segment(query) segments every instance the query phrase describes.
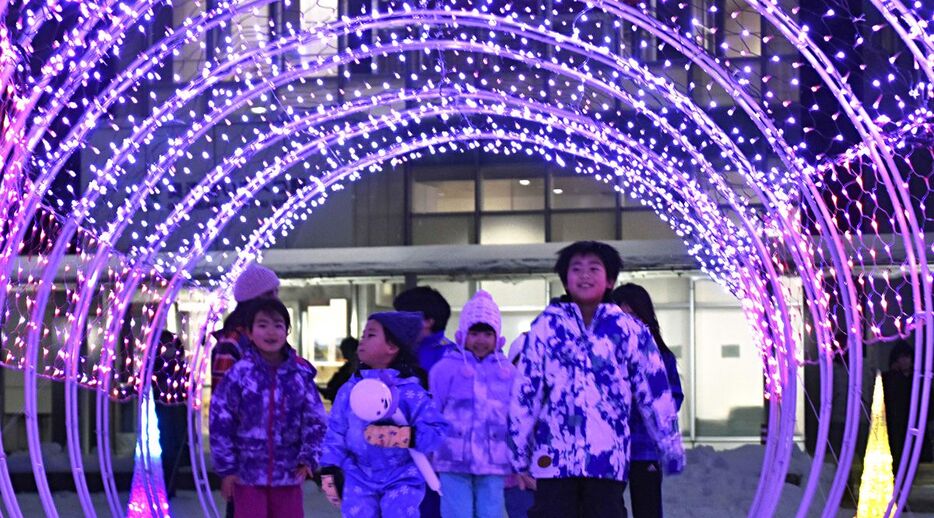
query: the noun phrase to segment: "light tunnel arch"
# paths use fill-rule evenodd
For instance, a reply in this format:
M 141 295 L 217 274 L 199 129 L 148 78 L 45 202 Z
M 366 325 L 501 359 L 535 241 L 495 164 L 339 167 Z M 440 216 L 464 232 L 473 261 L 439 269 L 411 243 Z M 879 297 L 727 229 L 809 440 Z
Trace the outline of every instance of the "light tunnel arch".
M 72 227 L 70 228 L 77 228 L 77 224 L 76 223 L 72 223 Z M 60 244 L 64 242 L 64 240 L 59 241 L 59 245 Z M 55 256 L 55 255 L 54 251 L 52 255 Z M 37 309 L 36 313 L 40 312 Z M 96 191 L 92 191 L 93 194 Z
M 279 221 L 284 219 L 285 218 L 280 218 L 274 217 L 269 220 L 272 221 Z M 216 225 L 212 224 L 208 226 L 216 229 Z M 165 299 L 166 302 L 170 301 L 171 297 Z M 232 211 L 231 211 L 227 213 L 229 214 L 233 214 L 236 212 Z M 280 216 L 284 216 L 286 214 L 280 214 Z M 316 186 L 314 190 L 318 189 Z M 193 441 L 193 444 L 197 442 Z M 233 270 L 236 271 L 236 268 Z M 381 157 L 377 157 L 378 159 Z
M 171 297 L 165 298 L 163 304 L 168 303 L 170 303 L 171 299 Z M 231 216 L 237 212 L 233 211 L 227 211 L 226 214 L 231 215 Z M 215 228 L 214 224 L 210 225 L 208 227 Z M 145 375 L 141 377 L 145 378 L 147 376 Z M 193 444 L 195 443 L 193 440 Z
M 884 168 L 882 169 L 883 175 L 887 169 Z M 922 253 L 923 254 L 924 247 L 922 245 L 921 249 Z M 903 468 L 906 466 L 905 462 L 903 462 L 902 467 Z M 891 160 L 889 160 L 889 164 L 885 164 L 887 165 L 891 165 Z M 917 290 L 914 291 L 915 295 L 917 296 Z M 928 319 L 930 319 L 930 314 L 928 314 Z M 924 279 L 924 277 L 923 276 L 922 279 L 922 283 Z M 901 476 L 901 471 L 903 470 L 900 470 L 900 475 L 898 476 Z M 0 294 L 0 297 L 2 297 L 2 294 Z M 919 337 L 918 339 L 920 340 L 921 338 Z M 839 472 L 838 470 L 838 474 L 839 476 Z M 846 262 L 842 263 L 845 264 L 845 263 Z M 896 213 L 897 215 L 897 210 Z M 928 295 L 929 297 L 929 292 Z M 921 256 L 923 257 L 923 255 Z M 859 346 L 858 344 L 857 346 Z M 904 238 L 904 235 L 903 236 Z M 923 261 L 922 262 L 923 264 Z M 917 448 L 916 449 L 917 451 Z

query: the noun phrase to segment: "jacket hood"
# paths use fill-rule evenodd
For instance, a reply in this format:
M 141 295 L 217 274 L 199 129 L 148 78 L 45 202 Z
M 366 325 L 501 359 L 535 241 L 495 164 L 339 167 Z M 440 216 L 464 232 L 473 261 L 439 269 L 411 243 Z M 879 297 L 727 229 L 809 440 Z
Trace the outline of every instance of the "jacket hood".
M 506 362 L 508 361 L 503 350 L 503 346 L 498 346 L 486 357 L 482 359 L 478 359 L 475 355 L 464 347 L 459 345 L 454 348 L 450 348 L 445 351 L 442 358 L 461 360 L 465 360 L 470 363 L 482 363 L 492 361 L 499 361 Z
M 580 310 L 578 305 L 572 301 L 566 296 L 562 296 L 564 297 L 552 299 L 548 306 L 543 310 L 543 314 L 559 316 L 564 315 L 580 315 Z M 622 314 L 622 310 L 615 303 L 604 301 L 599 304 L 597 310 L 597 314 L 613 314 L 617 313 Z
M 549 301 L 549 305 L 560 303 L 575 303 L 569 294 L 566 293 L 558 297 L 554 297 Z M 601 303 L 606 303 L 615 304 L 611 297 L 612 290 L 608 290 L 605 294 Z

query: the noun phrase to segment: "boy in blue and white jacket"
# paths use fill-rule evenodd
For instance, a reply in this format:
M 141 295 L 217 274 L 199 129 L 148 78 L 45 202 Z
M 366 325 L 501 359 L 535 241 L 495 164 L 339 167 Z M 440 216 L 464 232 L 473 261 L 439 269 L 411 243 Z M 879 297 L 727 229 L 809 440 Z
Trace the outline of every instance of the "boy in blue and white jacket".
M 617 250 L 603 243 L 588 241 L 575 243 L 560 251 L 556 269 L 570 298 L 551 303 L 532 323 L 526 346 L 519 361 L 517 379 L 513 386 L 509 425 L 512 462 L 524 484 L 537 485 L 535 503 L 529 513 L 530 518 L 624 517 L 623 495 L 628 469 L 630 441 L 628 423 L 632 404 L 642 414 L 646 428 L 658 447 L 664 469 L 668 474 L 683 471 L 684 457 L 675 407 L 662 359 L 648 329 L 613 303 L 604 303 L 618 275 L 622 263 Z
M 429 376 L 431 393 L 451 426 L 442 446 L 434 457 L 434 465 L 439 474 L 442 486 L 440 509 L 442 518 L 502 518 L 504 506 L 504 478 L 512 472 L 507 446 L 507 419 L 511 387 L 515 374 L 515 368 L 502 353 L 501 318 L 499 309 L 488 292 L 481 290 L 462 309 L 456 338 L 459 349 L 449 349 L 432 369 Z

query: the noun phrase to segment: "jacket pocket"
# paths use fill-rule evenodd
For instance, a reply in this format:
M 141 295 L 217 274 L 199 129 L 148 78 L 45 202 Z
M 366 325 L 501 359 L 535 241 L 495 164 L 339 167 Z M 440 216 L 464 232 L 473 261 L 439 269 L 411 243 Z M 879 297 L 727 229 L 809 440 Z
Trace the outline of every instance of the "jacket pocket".
M 503 426 L 491 426 L 488 441 L 489 460 L 492 467 L 509 467 L 509 456 L 507 442 L 507 429 Z
M 452 461 L 461 462 L 465 460 L 465 450 L 467 446 L 467 442 L 464 436 L 458 431 L 453 431 L 445 440 L 438 456 L 439 460 L 448 459 Z

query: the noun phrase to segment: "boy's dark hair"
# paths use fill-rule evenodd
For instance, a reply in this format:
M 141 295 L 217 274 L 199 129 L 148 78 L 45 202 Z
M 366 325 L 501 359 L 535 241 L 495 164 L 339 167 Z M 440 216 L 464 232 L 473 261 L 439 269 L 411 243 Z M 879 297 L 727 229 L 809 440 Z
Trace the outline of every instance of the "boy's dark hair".
M 559 251 L 557 261 L 555 265 L 554 270 L 559 276 L 564 286 L 567 286 L 568 271 L 572 260 L 575 256 L 584 255 L 596 255 L 601 261 L 608 277 L 614 284 L 622 267 L 622 260 L 617 250 L 613 247 L 605 243 L 597 241 L 577 241 Z
M 222 331 L 227 333 L 237 331 L 241 328 L 249 327 L 249 322 L 247 322 L 247 317 L 249 302 L 245 302 L 241 303 L 237 303 L 233 310 L 225 319 L 222 327 Z
M 278 315 L 282 317 L 287 329 L 291 329 L 291 322 L 287 307 L 279 300 L 271 298 L 259 298 L 240 304 L 247 306 L 244 308 L 247 316 L 244 322 L 245 327 L 252 328 L 256 318 L 259 313 L 265 313 L 273 315 Z
M 356 338 L 352 337 L 345 337 L 340 343 L 339 348 L 343 357 L 347 360 L 353 360 L 356 356 L 356 351 L 360 342 Z
M 620 306 L 624 304 L 628 306 L 637 318 L 648 327 L 660 351 L 669 354 L 673 354 L 662 338 L 660 331 L 660 327 L 650 295 L 645 288 L 637 284 L 631 283 L 625 283 L 612 291 L 611 296 L 613 302 Z
M 481 322 L 477 322 L 469 327 L 468 332 L 491 332 L 495 333 L 496 331 L 492 326 L 486 323 Z
M 443 331 L 446 327 L 451 314 L 450 306 L 444 297 L 436 290 L 428 286 L 420 286 L 404 291 L 395 297 L 393 303 L 394 309 L 398 311 L 419 311 L 423 313 L 425 318 L 433 320 L 433 324 L 431 329 L 433 333 Z

